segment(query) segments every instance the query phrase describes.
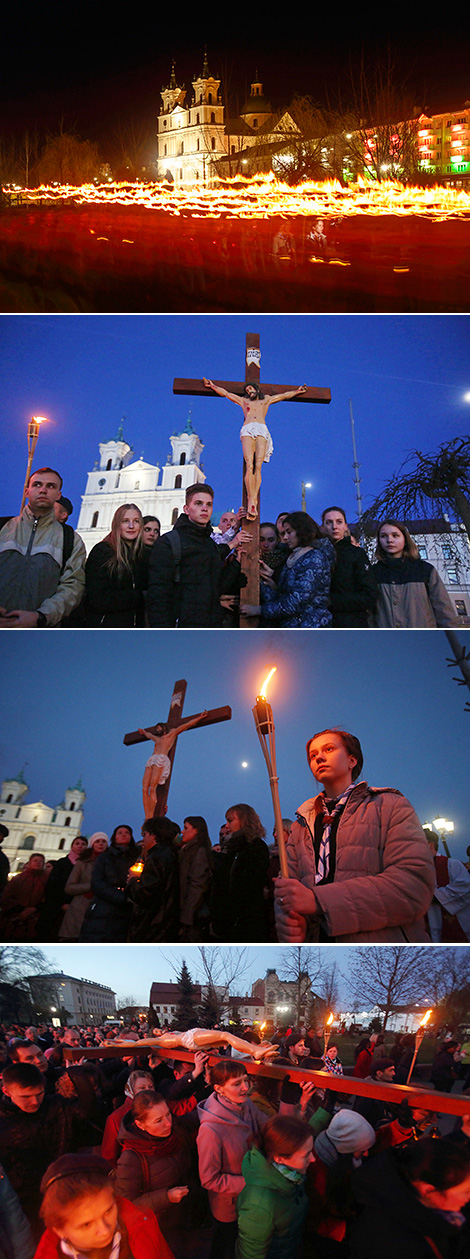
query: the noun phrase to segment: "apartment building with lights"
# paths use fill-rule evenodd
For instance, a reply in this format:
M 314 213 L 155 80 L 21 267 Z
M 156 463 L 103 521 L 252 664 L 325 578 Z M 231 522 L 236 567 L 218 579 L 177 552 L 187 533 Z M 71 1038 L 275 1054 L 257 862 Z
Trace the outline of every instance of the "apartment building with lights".
M 417 135 L 419 166 L 420 172 L 439 176 L 440 180 L 458 187 L 467 183 L 470 178 L 470 102 L 466 102 L 462 110 L 420 117 Z

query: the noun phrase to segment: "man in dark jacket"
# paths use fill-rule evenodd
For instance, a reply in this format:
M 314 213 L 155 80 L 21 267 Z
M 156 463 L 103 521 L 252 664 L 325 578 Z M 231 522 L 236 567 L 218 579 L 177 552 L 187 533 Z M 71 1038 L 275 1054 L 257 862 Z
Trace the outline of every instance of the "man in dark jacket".
M 210 486 L 197 484 L 187 488 L 184 508 L 173 529 L 155 542 L 150 553 L 147 598 L 147 612 L 149 625 L 154 627 L 209 628 L 221 625 L 223 614 L 220 599 L 228 587 L 224 580 L 224 562 L 233 546 L 217 546 L 211 537 L 211 520 L 214 492 Z
M 370 574 L 370 564 L 366 552 L 352 541 L 345 514 L 342 508 L 334 506 L 322 511 L 322 531 L 333 542 L 335 549 L 336 563 L 332 573 L 330 593 L 330 607 L 333 619 L 332 628 L 345 627 L 353 628 L 369 626 L 368 612 L 375 607 L 377 592 Z
M 128 893 L 133 905 L 128 939 L 133 942 L 165 942 L 178 940 L 179 930 L 179 869 L 178 856 L 174 841 L 179 831 L 177 824 L 164 817 L 146 819 L 142 827 L 142 854 L 144 866 L 141 876 L 137 877 L 129 871 Z
M 94 1099 L 93 1086 L 81 1067 L 69 1067 L 68 1072 L 75 1086 L 80 1088 L 80 1098 L 70 1099 L 57 1095 L 45 1096 L 45 1081 L 38 1067 L 30 1063 L 14 1063 L 3 1071 L 2 1083 L 3 1091 L 0 1101 L 0 1160 L 30 1222 L 37 1230 L 39 1206 L 41 1202 L 40 1185 L 42 1176 L 51 1162 L 62 1154 L 92 1142 L 86 1119 L 93 1109 Z

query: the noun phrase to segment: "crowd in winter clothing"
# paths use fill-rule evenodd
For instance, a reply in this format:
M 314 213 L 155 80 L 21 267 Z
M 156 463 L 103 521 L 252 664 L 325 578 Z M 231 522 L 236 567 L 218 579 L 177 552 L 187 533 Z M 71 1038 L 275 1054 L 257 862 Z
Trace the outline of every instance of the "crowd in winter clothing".
M 114 514 L 110 532 L 92 548 L 87 558 L 83 541 L 66 521 L 73 505 L 61 495 L 62 479 L 54 469 L 44 468 L 31 475 L 27 489 L 28 499 L 19 517 L 0 519 L 0 626 L 69 626 L 97 628 L 171 627 L 190 628 L 237 627 L 242 617 L 255 617 L 267 627 L 422 627 L 455 625 L 458 617 L 436 568 L 420 556 L 405 524 L 392 520 L 378 525 L 375 563 L 350 530 L 342 507 L 325 508 L 320 526 L 306 511 L 281 512 L 276 521 L 260 524 L 260 605 L 244 604 L 243 589 L 247 582 L 239 560 L 254 540 L 244 527 L 245 510 L 223 514 L 219 529 L 212 527 L 214 492 L 207 483 L 188 486 L 184 508 L 169 530 L 160 537 L 160 522 L 131 503 L 122 504 Z
M 279 1050 L 276 1064 L 285 1066 L 284 1079 L 248 1074 L 243 1056 L 222 1052 L 209 1067 L 207 1053 L 196 1052 L 183 1062 L 158 1055 L 158 1045 L 139 1048 L 139 1031 L 126 1030 L 127 1051 L 72 1065 L 66 1058 L 67 1046 L 79 1051 L 105 1043 L 109 1050 L 116 1032 L 92 1027 L 56 1029 L 41 1027 L 1 1029 L 2 1087 L 0 1101 L 0 1259 L 66 1259 L 269 1259 L 378 1259 L 403 1253 L 406 1259 L 461 1259 L 467 1254 L 470 1230 L 470 1120 L 457 1120 L 449 1135 L 439 1136 L 437 1116 L 392 1096 L 386 1104 L 373 1097 L 374 1079 L 392 1081 L 406 1048 L 407 1036 L 397 1038 L 387 1058 L 383 1035 L 372 1034 L 357 1049 L 355 1075 L 367 1069 L 371 1095 L 350 1098 L 327 1087 L 332 1063 L 340 1067 L 338 1043 L 325 1044 L 320 1029 L 279 1031 L 272 1037 Z M 455 1040 L 448 1037 L 436 1052 L 435 1070 L 444 1052 L 456 1059 Z M 325 1071 L 325 1086 L 319 1089 L 306 1074 L 313 1069 Z M 289 1080 L 291 1066 L 305 1069 L 306 1081 Z M 368 1065 L 361 1061 L 365 1048 L 370 1054 Z

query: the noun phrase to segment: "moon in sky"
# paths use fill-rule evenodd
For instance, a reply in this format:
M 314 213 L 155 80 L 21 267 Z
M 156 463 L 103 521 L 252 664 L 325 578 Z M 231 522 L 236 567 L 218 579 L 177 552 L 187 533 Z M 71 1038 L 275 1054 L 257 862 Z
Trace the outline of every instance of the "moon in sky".
M 248 762 L 244 761 L 241 763 L 243 768 L 247 768 L 248 766 Z

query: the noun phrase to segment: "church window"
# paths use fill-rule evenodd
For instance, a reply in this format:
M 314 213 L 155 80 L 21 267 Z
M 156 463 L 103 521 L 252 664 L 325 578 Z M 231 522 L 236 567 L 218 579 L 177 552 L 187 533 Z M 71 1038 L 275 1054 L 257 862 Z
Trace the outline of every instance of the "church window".
M 212 92 L 209 92 L 208 97 L 208 103 L 211 104 L 213 103 Z
M 96 528 L 98 521 L 99 516 L 99 512 L 95 511 L 93 515 L 91 527 Z
M 211 124 L 215 124 L 216 120 L 215 117 L 215 113 L 213 110 L 211 113 L 210 120 Z
M 65 820 L 65 826 L 69 826 L 70 824 L 70 817 L 67 817 Z
M 179 459 L 180 465 L 184 465 L 186 462 L 186 453 L 183 451 L 180 456 L 180 461 Z
M 6 799 L 6 803 L 9 803 L 13 801 L 13 795 L 11 794 L 9 795 L 8 795 Z
M 211 145 L 212 151 L 215 151 L 216 146 L 216 142 L 215 137 L 212 137 L 211 141 Z
M 66 841 L 64 836 L 60 841 L 58 846 L 59 850 L 63 850 Z
M 75 807 L 75 802 L 71 802 L 70 807 L 70 811 L 73 811 Z
M 196 124 L 199 125 L 200 123 L 200 116 L 198 112 L 196 115 Z
M 107 463 L 106 468 L 106 470 L 111 470 L 112 466 L 112 459 L 110 458 Z
M 258 120 L 256 117 L 253 121 L 253 126 L 256 128 L 258 125 Z
M 20 847 L 24 849 L 31 850 L 34 848 L 35 842 L 35 837 L 32 835 L 28 835 L 23 838 L 21 842 Z
M 175 477 L 175 481 L 174 488 L 176 489 L 180 489 L 182 485 L 182 478 L 180 474 L 179 474 Z
M 171 522 L 173 526 L 175 524 L 179 514 L 178 509 L 179 508 L 174 508 L 172 513 L 172 517 Z

